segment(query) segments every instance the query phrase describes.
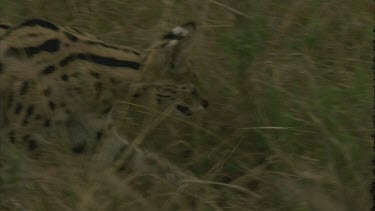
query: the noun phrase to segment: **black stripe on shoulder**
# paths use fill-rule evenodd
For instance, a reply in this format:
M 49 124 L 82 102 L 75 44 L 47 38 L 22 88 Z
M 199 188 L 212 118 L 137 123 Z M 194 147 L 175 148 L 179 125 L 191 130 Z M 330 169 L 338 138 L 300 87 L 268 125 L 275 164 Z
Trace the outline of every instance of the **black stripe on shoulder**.
M 130 61 L 114 59 L 114 58 L 105 57 L 92 54 L 87 54 L 88 58 L 92 60 L 94 62 L 98 64 L 109 66 L 118 67 L 126 67 L 138 70 L 140 65 L 139 63 Z
M 120 60 L 113 58 L 100 56 L 98 55 L 87 53 L 86 54 L 82 53 L 77 53 L 75 54 L 71 54 L 70 56 L 66 57 L 59 62 L 60 66 L 66 66 L 70 63 L 76 60 L 82 60 L 87 61 L 106 66 L 117 67 L 124 67 L 133 69 L 137 70 L 140 68 L 140 64 L 136 62 L 124 60 Z
M 123 48 L 118 47 L 113 45 L 108 44 L 96 41 L 87 41 L 86 43 L 90 45 L 97 45 L 108 48 L 118 50 L 125 52 L 129 52 L 133 53 L 137 55 L 141 55 L 141 53 L 134 50 Z
M 4 72 L 3 71 L 3 65 L 0 61 L 0 73 Z
M 58 51 L 60 47 L 60 41 L 57 39 L 52 39 L 45 41 L 45 42 L 38 46 L 27 47 L 23 48 L 18 48 L 12 47 L 7 50 L 7 55 L 17 57 L 22 57 L 20 56 L 25 55 L 28 57 L 32 57 L 39 53 L 44 51 L 52 53 Z
M 3 29 L 7 29 L 11 28 L 11 26 L 6 24 L 0 24 L 0 28 Z
M 41 19 L 30 19 L 28 20 L 27 20 L 19 25 L 19 27 L 30 26 L 39 26 L 50 29 L 56 31 L 60 30 L 59 29 L 59 27 L 52 23 Z

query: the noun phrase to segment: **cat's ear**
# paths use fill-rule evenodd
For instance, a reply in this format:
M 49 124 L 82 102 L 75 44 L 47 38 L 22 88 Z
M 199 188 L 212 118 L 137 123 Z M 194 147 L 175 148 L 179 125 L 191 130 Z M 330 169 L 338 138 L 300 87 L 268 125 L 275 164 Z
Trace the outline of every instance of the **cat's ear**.
M 148 74 L 161 76 L 167 73 L 177 74 L 185 72 L 187 67 L 187 62 L 191 44 L 193 32 L 196 30 L 196 26 L 195 22 L 189 22 L 182 25 L 176 27 L 171 30 L 167 33 L 163 35 L 161 39 L 149 49 L 146 55 L 143 65 L 143 71 L 148 73 Z

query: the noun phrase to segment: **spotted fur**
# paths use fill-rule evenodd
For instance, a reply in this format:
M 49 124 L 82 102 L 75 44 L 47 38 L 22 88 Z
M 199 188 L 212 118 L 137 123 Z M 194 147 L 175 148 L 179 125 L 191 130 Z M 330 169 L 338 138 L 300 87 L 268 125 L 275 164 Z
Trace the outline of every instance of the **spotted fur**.
M 148 163 L 149 158 L 140 150 L 129 146 L 128 142 L 118 135 L 112 121 L 111 112 L 117 100 L 132 100 L 150 105 L 154 105 L 158 108 L 175 107 L 176 111 L 185 115 L 190 115 L 199 108 L 206 108 L 208 104 L 200 95 L 196 77 L 188 63 L 189 47 L 192 35 L 195 30 L 195 24 L 191 22 L 174 28 L 143 53 L 129 48 L 106 43 L 91 36 L 67 27 L 62 27 L 48 21 L 37 19 L 30 19 L 14 27 L 6 25 L 0 25 L 0 123 L 1 130 L 0 137 L 1 144 L 8 143 L 25 146 L 32 151 L 37 149 L 41 145 L 57 138 L 68 140 L 72 153 L 101 152 L 106 160 L 113 161 L 120 157 L 119 153 L 130 150 L 134 155 L 130 162 L 137 163 L 142 160 Z M 123 161 L 119 161 L 118 166 L 123 166 Z

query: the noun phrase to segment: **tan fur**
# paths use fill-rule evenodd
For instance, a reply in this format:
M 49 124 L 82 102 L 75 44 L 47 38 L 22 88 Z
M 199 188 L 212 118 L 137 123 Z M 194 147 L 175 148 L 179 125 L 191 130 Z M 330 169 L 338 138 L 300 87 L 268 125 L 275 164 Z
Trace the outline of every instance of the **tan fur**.
M 115 159 L 116 153 L 129 147 L 127 142 L 117 135 L 116 128 L 111 121 L 111 111 L 116 101 L 132 98 L 132 100 L 147 99 L 139 102 L 150 102 L 159 105 L 160 108 L 174 106 L 184 114 L 188 114 L 207 104 L 200 96 L 195 74 L 188 65 L 188 48 L 194 28 L 192 23 L 174 29 L 166 36 L 155 44 L 143 54 L 130 48 L 112 45 L 96 39 L 92 36 L 88 35 L 67 27 L 63 27 L 41 20 L 32 19 L 5 31 L 1 31 L 0 50 L 0 61 L 1 65 L 0 80 L 0 125 L 3 129 L 0 132 L 1 143 L 12 143 L 17 145 L 26 146 L 31 150 L 37 149 L 50 140 L 60 139 L 67 140 L 72 150 L 77 153 L 88 152 L 100 152 L 105 155 L 103 159 L 110 161 Z M 141 154 L 138 153 L 137 163 Z

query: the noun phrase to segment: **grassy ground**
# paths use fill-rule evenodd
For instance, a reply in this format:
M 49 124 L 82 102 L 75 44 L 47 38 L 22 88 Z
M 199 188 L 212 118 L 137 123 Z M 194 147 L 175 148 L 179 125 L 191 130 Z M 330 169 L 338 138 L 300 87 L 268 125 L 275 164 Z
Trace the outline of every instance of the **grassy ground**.
M 202 191 L 201 197 L 207 206 L 199 206 L 200 210 L 289 210 L 294 211 L 327 210 L 370 210 L 371 157 L 372 74 L 371 70 L 372 6 L 368 1 L 337 0 L 263 1 L 247 0 L 193 1 L 167 0 L 160 1 L 152 0 L 105 1 L 95 0 L 45 1 L 0 0 L 0 20 L 17 23 L 28 17 L 40 17 L 59 23 L 79 28 L 109 42 L 130 45 L 140 49 L 149 45 L 162 31 L 185 21 L 194 20 L 200 24 L 193 56 L 194 66 L 203 82 L 210 104 L 208 111 L 195 116 L 191 119 L 164 119 L 150 132 L 145 132 L 149 126 L 141 121 L 145 116 L 134 112 L 117 116 L 125 133 L 133 139 L 141 140 L 142 148 L 158 153 L 183 169 L 193 172 L 198 178 L 244 187 L 253 193 L 245 194 L 215 186 L 213 191 Z M 17 200 L 24 199 L 33 203 L 34 210 L 49 210 L 45 207 L 54 207 L 58 210 L 130 210 L 137 202 L 145 210 L 188 210 L 177 194 L 163 199 L 179 204 L 179 208 L 161 202 L 157 195 L 142 196 L 142 190 L 130 190 L 124 183 L 107 175 L 109 179 L 97 181 L 106 173 L 93 171 L 86 181 L 78 181 L 70 167 L 78 163 L 71 161 L 70 166 L 54 172 L 55 177 L 44 178 L 45 185 L 33 186 L 27 181 L 11 183 L 21 190 L 10 197 L 11 203 L 0 200 L 3 206 L 11 204 L 15 210 L 25 210 Z M 3 177 L 10 181 L 16 180 L 14 175 L 23 174 L 10 169 Z M 42 170 L 26 168 L 28 175 L 41 174 Z M 48 197 L 48 202 L 43 201 L 40 197 Z M 160 202 L 156 207 L 155 201 Z

